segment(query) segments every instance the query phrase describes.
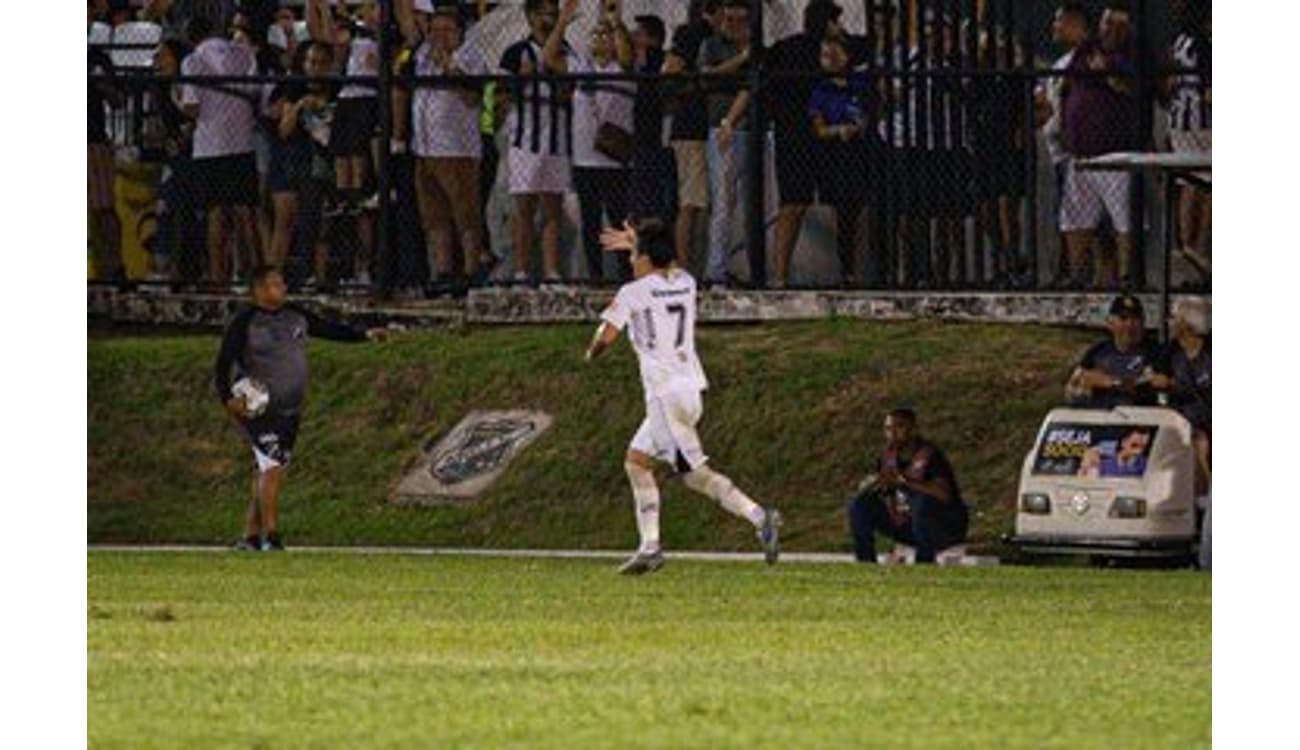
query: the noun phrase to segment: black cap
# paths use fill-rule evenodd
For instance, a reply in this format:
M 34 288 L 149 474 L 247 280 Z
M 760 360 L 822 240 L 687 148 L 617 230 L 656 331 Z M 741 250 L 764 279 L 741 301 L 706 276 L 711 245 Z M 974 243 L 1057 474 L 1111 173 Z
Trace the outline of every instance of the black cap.
M 1110 316 L 1121 318 L 1144 319 L 1144 312 L 1143 307 L 1139 299 L 1132 295 L 1126 294 L 1118 296 L 1114 299 L 1110 306 L 1109 311 Z

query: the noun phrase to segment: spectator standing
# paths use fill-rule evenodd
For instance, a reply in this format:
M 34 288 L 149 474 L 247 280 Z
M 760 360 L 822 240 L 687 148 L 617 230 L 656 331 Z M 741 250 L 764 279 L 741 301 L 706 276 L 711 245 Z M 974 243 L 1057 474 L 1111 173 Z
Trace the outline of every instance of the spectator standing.
M 1011 73 L 1000 73 L 1020 66 L 1022 52 L 1006 27 L 1000 25 L 979 31 L 977 42 L 977 62 L 984 70 L 1000 72 L 975 77 L 968 82 L 969 104 L 967 109 L 974 163 L 974 182 L 979 202 L 977 238 L 986 232 L 992 237 L 993 282 L 1003 289 L 1026 285 L 1026 264 L 1020 255 L 1021 229 L 1021 203 L 1026 191 L 1026 172 L 1028 135 L 1025 131 L 1024 108 L 1026 92 L 1022 78 Z M 982 258 L 983 248 L 977 239 L 976 252 Z
M 811 0 L 804 8 L 802 32 L 779 41 L 764 53 L 765 66 L 772 76 L 765 98 L 764 113 L 770 117 L 774 136 L 776 175 L 780 207 L 775 228 L 774 272 L 771 287 L 779 289 L 787 286 L 790 263 L 807 210 L 820 190 L 827 189 L 819 177 L 848 169 L 861 170 L 844 177 L 865 182 L 867 178 L 862 160 L 856 158 L 851 164 L 819 161 L 825 150 L 816 148 L 812 120 L 808 116 L 809 100 L 818 81 L 817 72 L 825 72 L 823 39 L 841 36 L 840 17 L 843 10 L 832 0 Z M 842 43 L 828 51 L 842 67 L 830 72 L 840 75 L 846 71 L 849 64 L 847 47 Z M 849 264 L 845 264 L 845 248 L 841 246 L 840 257 L 846 281 L 855 284 L 849 246 Z M 749 91 L 741 91 L 736 108 L 748 106 Z
M 301 46 L 291 69 L 294 74 L 314 79 L 311 83 L 283 83 L 276 86 L 269 96 L 268 115 L 274 126 L 268 180 L 273 206 L 273 229 L 268 261 L 276 266 L 286 264 L 291 249 L 299 210 L 300 196 L 311 191 L 312 168 L 319 147 L 312 139 L 313 128 L 319 127 L 321 119 L 328 116 L 331 94 L 329 85 L 321 79 L 332 71 L 332 47 L 315 41 Z
M 696 79 L 669 84 L 675 95 L 670 134 L 670 144 L 674 157 L 677 187 L 677 216 L 674 229 L 677 263 L 687 269 L 699 223 L 709 205 L 709 186 L 706 153 L 709 123 L 702 82 Z M 722 16 L 720 0 L 692 0 L 688 12 L 688 22 L 674 30 L 672 47 L 667 54 L 662 71 L 667 75 L 698 73 L 699 51 L 705 40 L 716 34 L 721 25 Z
M 371 190 L 377 148 L 378 92 L 373 84 L 348 82 L 339 92 L 329 148 L 334 160 L 338 204 L 328 211 L 347 216 L 354 224 L 360 252 L 352 270 L 360 284 L 369 284 L 369 266 L 374 240 L 373 222 L 363 209 Z M 343 63 L 343 71 L 348 78 L 379 76 L 379 36 L 381 29 L 380 4 L 374 0 L 364 0 L 355 18 L 334 19 L 326 0 L 307 0 L 307 22 L 313 40 L 334 44 L 336 48 L 336 66 Z
M 573 181 L 580 204 L 582 241 L 587 260 L 588 280 L 598 283 L 603 280 L 603 252 L 599 244 L 603 217 L 614 227 L 627 220 L 628 173 L 627 162 L 632 157 L 636 84 L 630 81 L 587 80 L 578 83 L 573 102 Z M 606 13 L 593 28 L 589 54 L 578 50 L 567 56 L 559 54 L 565 30 L 572 19 L 571 9 L 577 2 L 567 2 L 544 52 L 545 62 L 550 69 L 581 74 L 619 74 L 629 71 L 633 58 L 629 34 L 620 17 L 622 3 L 613 0 L 606 5 Z M 630 267 L 625 263 L 619 274 L 621 282 L 630 280 Z
M 1083 286 L 1083 273 L 1091 255 L 1103 210 L 1109 217 L 1116 234 L 1117 270 L 1105 268 L 1109 263 L 1097 263 L 1094 286 L 1111 287 L 1123 281 L 1131 284 L 1132 250 L 1131 213 L 1130 197 L 1131 175 L 1125 171 L 1085 171 L 1075 168 L 1076 160 L 1134 148 L 1137 139 L 1135 67 L 1128 49 L 1130 19 L 1122 4 L 1111 3 L 1102 14 L 1098 39 L 1085 42 L 1075 53 L 1067 70 L 1077 75 L 1066 77 L 1062 98 L 1062 121 L 1065 147 L 1068 154 L 1059 224 L 1065 237 L 1068 264 L 1073 286 Z
M 887 415 L 884 422 L 885 447 L 876 463 L 876 473 L 860 483 L 858 495 L 849 502 L 847 510 L 855 556 L 858 562 L 871 564 L 877 561 L 874 536 L 877 531 L 896 541 L 915 547 L 917 564 L 934 563 L 937 553 L 965 540 L 969 524 L 969 510 L 964 501 L 952 467 L 943 451 L 921 436 L 915 412 L 906 408 L 896 408 Z
M 821 43 L 821 67 L 827 77 L 816 83 L 810 94 L 807 111 L 815 141 L 808 161 L 825 166 L 825 171 L 819 181 L 823 199 L 835 209 L 837 224 L 837 248 L 845 287 L 857 287 L 860 280 L 855 263 L 857 237 L 866 237 L 866 228 L 858 225 L 865 220 L 865 208 L 873 182 L 868 165 L 868 136 L 874 133 L 875 108 L 879 105 L 874 95 L 874 84 L 867 73 L 849 71 L 849 51 L 843 39 L 831 35 Z
M 91 252 L 95 265 L 96 277 L 100 280 L 120 283 L 126 281 L 121 252 L 121 224 L 116 209 L 114 152 L 107 130 L 107 107 L 116 105 L 121 97 L 120 92 L 105 81 L 90 81 L 88 85 L 88 143 L 87 154 L 88 176 L 88 209 L 94 232 L 100 243 Z M 88 46 L 88 75 L 112 75 L 114 67 L 106 51 L 92 44 Z M 93 4 L 89 8 L 93 13 Z
M 335 192 L 333 166 L 328 149 L 331 128 L 336 109 L 334 102 L 335 87 L 323 78 L 334 71 L 334 46 L 312 40 L 300 47 L 302 71 L 310 80 L 305 85 L 289 83 L 277 87 L 271 96 L 271 110 L 276 116 L 276 137 L 272 157 L 273 198 L 276 203 L 276 255 L 284 254 L 284 272 L 291 287 L 308 286 L 330 287 L 344 272 L 337 252 L 322 244 L 322 228 L 326 205 Z
M 458 292 L 478 276 L 481 256 L 480 171 L 482 152 L 480 121 L 483 94 L 481 84 L 449 81 L 416 85 L 413 96 L 411 149 L 416 157 L 415 184 L 425 231 L 431 270 L 436 274 L 434 292 Z M 420 77 L 475 76 L 488 72 L 482 57 L 464 42 L 465 22 L 458 9 L 443 7 L 424 14 L 425 37 L 415 53 L 415 72 Z M 464 257 L 461 266 L 455 265 L 457 243 Z
M 166 36 L 155 52 L 155 70 L 160 80 L 157 89 L 153 92 L 159 141 L 156 145 L 158 156 L 165 166 L 158 189 L 158 228 L 156 239 L 155 255 L 158 261 L 157 272 L 162 276 L 184 284 L 194 283 L 200 275 L 197 262 L 197 247 L 201 240 L 201 233 L 196 226 L 198 206 L 191 166 L 193 123 L 183 113 L 180 102 L 181 87 L 172 82 L 179 73 L 186 51 L 182 40 Z
M 1108 338 L 1092 347 L 1086 352 L 1072 373 L 1066 389 L 1067 397 L 1073 405 L 1085 408 L 1109 409 L 1126 405 L 1155 405 L 1157 377 L 1154 369 L 1160 362 L 1159 352 L 1145 337 L 1143 305 L 1133 295 L 1122 295 L 1112 300 L 1107 321 Z
M 1168 82 L 1170 129 L 1169 133 L 1171 148 L 1174 152 L 1209 156 L 1212 150 L 1211 109 L 1211 17 L 1209 0 L 1179 0 L 1176 4 L 1180 29 L 1171 46 L 1169 63 L 1185 72 L 1174 75 Z M 1208 277 L 1210 269 L 1211 225 L 1211 192 L 1184 184 L 1180 190 L 1178 211 L 1179 251 L 1203 276 Z
M 642 79 L 637 82 L 634 106 L 633 151 L 629 212 L 636 218 L 656 218 L 668 225 L 672 224 L 675 181 L 672 151 L 665 146 L 664 87 L 660 81 Z M 631 39 L 633 51 L 632 72 L 651 76 L 659 72 L 667 62 L 664 50 L 666 30 L 662 19 L 655 15 L 640 15 L 635 17 Z
M 546 283 L 561 282 L 559 249 L 563 196 L 570 186 L 572 93 L 570 85 L 543 78 L 548 74 L 560 72 L 549 67 L 543 59 L 543 50 L 557 24 L 559 12 L 556 0 L 525 0 L 525 11 L 531 35 L 505 49 L 499 67 L 512 77 L 512 104 L 506 123 L 510 144 L 508 152 L 509 191 L 514 201 L 512 227 L 516 284 L 529 282 L 534 234 L 534 220 L 540 206 L 542 217 L 543 276 Z M 562 39 L 556 55 L 566 57 L 572 50 Z
M 182 88 L 182 106 L 187 115 L 196 120 L 193 138 L 193 174 L 207 210 L 208 281 L 221 285 L 251 269 L 262 252 L 255 213 L 258 197 L 258 184 L 253 137 L 258 97 L 247 84 L 211 84 L 189 83 Z M 182 63 L 182 74 L 191 77 L 233 77 L 254 75 L 257 62 L 251 49 L 221 36 L 218 27 L 206 16 L 196 16 L 188 25 L 197 45 Z M 237 251 L 232 255 L 229 244 L 233 241 Z
M 750 42 L 749 0 L 726 0 L 722 9 L 723 18 L 720 32 L 701 43 L 697 64 L 701 73 L 719 76 L 734 76 L 731 80 L 714 79 L 705 83 L 709 127 L 707 153 L 710 198 L 709 249 L 704 277 L 706 285 L 716 288 L 726 288 L 734 237 L 733 223 L 737 221 L 745 228 L 750 177 L 747 167 L 749 117 L 741 107 L 732 115 L 743 77 L 749 68 Z
M 1055 214 L 1059 216 L 1063 196 L 1068 155 L 1065 147 L 1062 120 L 1062 97 L 1066 79 L 1064 74 L 1045 78 L 1035 92 L 1035 120 L 1040 130 L 1046 152 L 1053 168 L 1055 180 Z M 1052 25 L 1052 41 L 1065 51 L 1051 65 L 1053 73 L 1062 73 L 1070 67 L 1076 51 L 1090 37 L 1088 17 L 1082 3 L 1075 0 L 1066 0 L 1055 12 Z M 1071 286 L 1069 262 L 1067 252 L 1062 252 L 1055 285 Z M 1064 249 L 1063 234 L 1060 240 Z
M 924 74 L 902 78 L 897 95 L 893 127 L 894 145 L 901 150 L 895 158 L 895 182 L 900 195 L 900 238 L 906 250 L 901 260 L 905 286 L 924 288 L 949 285 L 955 276 L 959 284 L 965 274 L 964 218 L 973 212 L 971 186 L 973 162 L 965 130 L 964 95 L 958 77 L 929 74 L 952 67 L 958 50 L 951 23 L 942 17 L 931 14 L 925 18 L 922 34 L 905 58 L 904 67 L 907 72 Z M 932 259 L 930 243 L 932 221 L 937 224 L 935 251 Z

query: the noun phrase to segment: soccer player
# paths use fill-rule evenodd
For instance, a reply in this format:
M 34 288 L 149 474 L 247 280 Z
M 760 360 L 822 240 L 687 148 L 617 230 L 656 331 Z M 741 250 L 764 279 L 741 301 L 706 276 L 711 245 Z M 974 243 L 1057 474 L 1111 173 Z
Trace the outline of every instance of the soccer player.
M 251 289 L 253 304 L 239 311 L 227 326 L 215 365 L 215 382 L 219 398 L 241 427 L 252 450 L 255 463 L 253 491 L 247 514 L 245 536 L 235 547 L 244 550 L 283 550 L 283 542 L 277 530 L 277 501 L 295 441 L 308 380 L 306 345 L 308 336 L 346 342 L 384 339 L 386 332 L 382 327 L 361 331 L 325 319 L 286 302 L 286 283 L 279 267 L 263 265 L 255 270 Z M 255 416 L 249 413 L 245 396 L 236 396 L 232 391 L 234 381 L 246 376 L 265 385 L 270 397 L 265 410 Z
M 625 223 L 625 230 L 606 229 L 600 240 L 607 251 L 630 251 L 634 280 L 624 285 L 605 312 L 585 356 L 589 363 L 611 346 L 624 328 L 631 324 L 630 338 L 636 352 L 645 391 L 646 416 L 631 442 L 623 464 L 632 488 L 641 546 L 619 570 L 621 574 L 636 575 L 657 571 L 664 563 L 659 536 L 659 493 L 654 474 L 657 461 L 675 465 L 688 488 L 714 499 L 727 511 L 755 525 L 768 564 L 778 561 L 780 512 L 757 505 L 728 478 L 710 468 L 695 427 L 702 415 L 701 393 L 708 385 L 695 348 L 696 280 L 674 264 L 675 252 L 661 222 L 647 219 L 638 230 Z

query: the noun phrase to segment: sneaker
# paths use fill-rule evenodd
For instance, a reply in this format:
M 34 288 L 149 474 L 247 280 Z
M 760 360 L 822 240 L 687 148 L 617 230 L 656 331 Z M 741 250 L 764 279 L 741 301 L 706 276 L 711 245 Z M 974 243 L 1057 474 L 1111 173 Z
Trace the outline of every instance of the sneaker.
M 262 551 L 284 551 L 285 548 L 281 536 L 276 532 L 271 532 L 267 534 L 262 546 Z
M 779 555 L 779 530 L 783 522 L 780 512 L 770 508 L 765 510 L 764 522 L 758 533 L 758 537 L 763 549 L 766 563 L 772 565 L 777 562 Z
M 236 542 L 233 549 L 237 551 L 260 551 L 262 548 L 260 537 L 254 535 L 243 538 Z
M 656 549 L 650 552 L 639 550 L 617 570 L 620 575 L 641 575 L 659 570 L 664 565 L 664 557 L 661 549 Z

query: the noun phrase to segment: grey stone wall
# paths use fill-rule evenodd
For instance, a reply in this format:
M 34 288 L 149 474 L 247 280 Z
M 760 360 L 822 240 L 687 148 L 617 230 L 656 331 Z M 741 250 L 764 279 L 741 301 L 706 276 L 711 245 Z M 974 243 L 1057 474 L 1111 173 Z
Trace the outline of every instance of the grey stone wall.
M 1104 323 L 1111 294 L 788 291 L 726 291 L 700 294 L 700 321 L 704 323 L 733 323 L 822 319 L 834 317 L 867 320 L 904 320 L 925 319 L 982 322 L 1099 326 Z M 308 297 L 295 299 L 323 313 L 359 325 L 397 325 L 413 328 L 471 325 L 594 322 L 613 296 L 612 290 L 545 290 L 501 288 L 472 291 L 466 300 L 375 302 L 361 297 Z M 94 318 L 132 324 L 219 328 L 245 297 L 139 291 L 125 293 L 94 285 L 88 287 L 88 314 Z M 1149 328 L 1160 326 L 1159 294 L 1142 295 Z

